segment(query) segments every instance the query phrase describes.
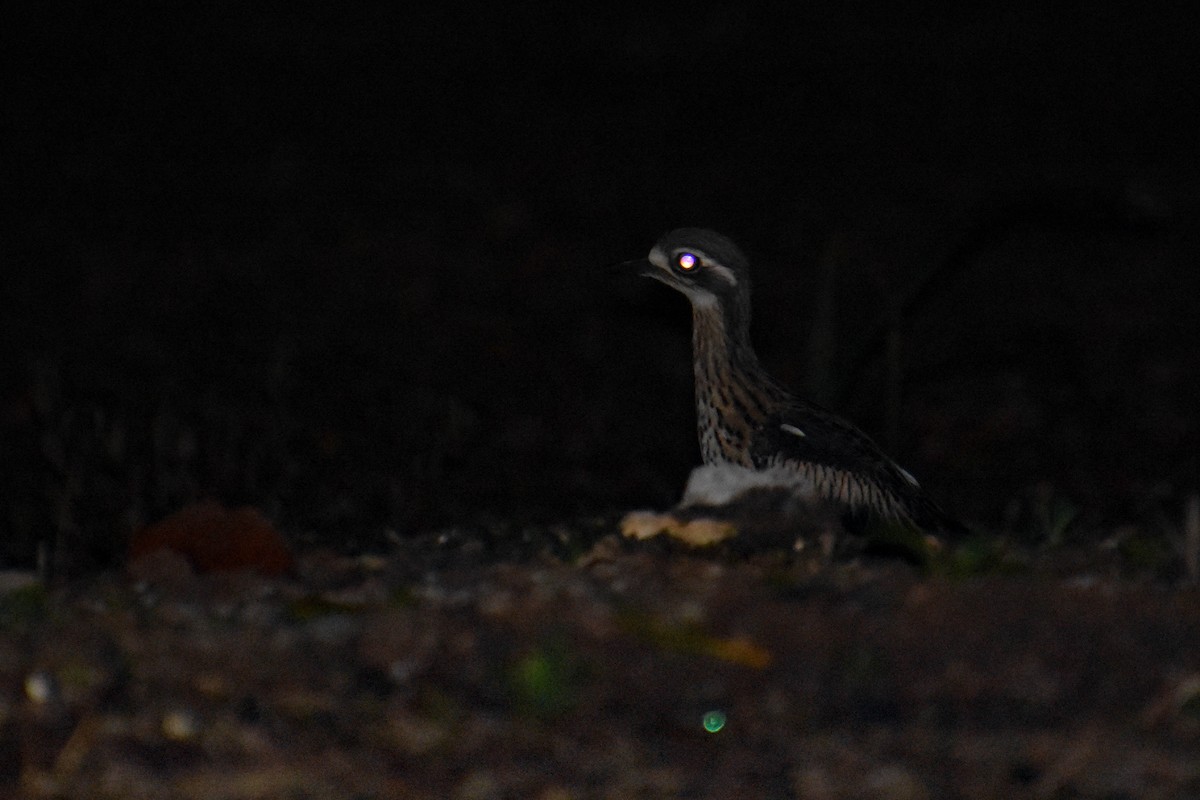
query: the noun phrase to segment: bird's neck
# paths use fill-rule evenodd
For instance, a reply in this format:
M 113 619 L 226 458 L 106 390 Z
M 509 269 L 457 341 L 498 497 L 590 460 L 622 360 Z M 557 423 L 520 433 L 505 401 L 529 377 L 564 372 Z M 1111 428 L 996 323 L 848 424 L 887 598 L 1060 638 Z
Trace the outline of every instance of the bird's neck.
M 760 378 L 762 371 L 750 340 L 748 315 L 740 314 L 736 308 L 729 308 L 718 303 L 693 302 L 693 351 L 695 360 L 697 385 L 701 384 L 701 377 L 706 378 L 705 383 L 719 383 L 722 377 Z
M 748 448 L 755 431 L 786 396 L 761 367 L 751 345 L 749 334 L 749 315 L 716 303 L 693 302 L 693 359 L 699 434 L 705 463 L 733 462 L 752 467 Z

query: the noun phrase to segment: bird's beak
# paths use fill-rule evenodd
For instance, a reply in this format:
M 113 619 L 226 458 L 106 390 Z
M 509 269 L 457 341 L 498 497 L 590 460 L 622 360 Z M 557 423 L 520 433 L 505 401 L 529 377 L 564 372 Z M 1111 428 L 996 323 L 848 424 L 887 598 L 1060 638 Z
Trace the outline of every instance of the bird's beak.
M 648 277 L 653 277 L 658 274 L 659 270 L 655 265 L 646 258 L 642 258 L 624 262 L 617 265 L 617 269 L 624 273 L 633 272 L 641 276 Z

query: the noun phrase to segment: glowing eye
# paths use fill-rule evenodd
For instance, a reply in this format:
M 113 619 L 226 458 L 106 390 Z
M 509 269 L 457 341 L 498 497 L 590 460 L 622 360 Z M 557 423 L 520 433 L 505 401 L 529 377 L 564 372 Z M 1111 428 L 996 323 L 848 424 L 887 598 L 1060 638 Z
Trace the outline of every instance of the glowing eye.
M 698 264 L 698 258 L 690 253 L 684 252 L 677 255 L 677 266 L 683 271 L 688 272 L 693 270 Z

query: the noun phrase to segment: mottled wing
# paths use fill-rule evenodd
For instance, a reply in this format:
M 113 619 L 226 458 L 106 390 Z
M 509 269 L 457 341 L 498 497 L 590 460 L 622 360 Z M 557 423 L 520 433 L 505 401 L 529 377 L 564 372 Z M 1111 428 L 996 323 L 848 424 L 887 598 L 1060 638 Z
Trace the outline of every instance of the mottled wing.
M 925 495 L 914 478 L 884 454 L 868 436 L 846 421 L 815 406 L 795 402 L 772 416 L 758 430 L 751 448 L 757 468 L 785 465 L 800 472 L 812 481 L 821 494 L 848 507 L 852 512 L 872 514 L 887 519 L 911 523 L 922 529 L 933 531 L 955 531 L 963 529 L 961 525 L 946 515 Z

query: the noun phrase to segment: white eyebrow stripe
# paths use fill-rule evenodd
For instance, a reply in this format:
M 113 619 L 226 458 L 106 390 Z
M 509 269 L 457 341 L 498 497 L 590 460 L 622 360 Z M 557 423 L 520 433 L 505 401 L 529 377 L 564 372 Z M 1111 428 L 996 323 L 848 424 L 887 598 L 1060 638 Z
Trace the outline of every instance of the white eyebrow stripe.
M 688 252 L 696 256 L 706 269 L 723 280 L 732 287 L 738 286 L 738 281 L 734 271 L 716 261 L 706 254 L 702 249 L 682 247 L 674 252 Z M 648 259 L 651 263 L 663 269 L 672 269 L 671 259 L 666 252 L 656 245 L 650 252 Z
M 780 425 L 780 429 L 785 432 L 795 435 L 802 438 L 806 438 L 806 433 L 796 426 L 785 423 Z
M 693 248 L 687 251 L 697 256 L 707 269 L 721 278 L 732 287 L 736 287 L 738 283 L 736 275 L 732 270 L 712 258 L 702 250 Z
M 713 273 L 719 276 L 731 286 L 736 287 L 738 283 L 735 273 L 725 266 L 712 262 L 705 261 L 705 263 Z

